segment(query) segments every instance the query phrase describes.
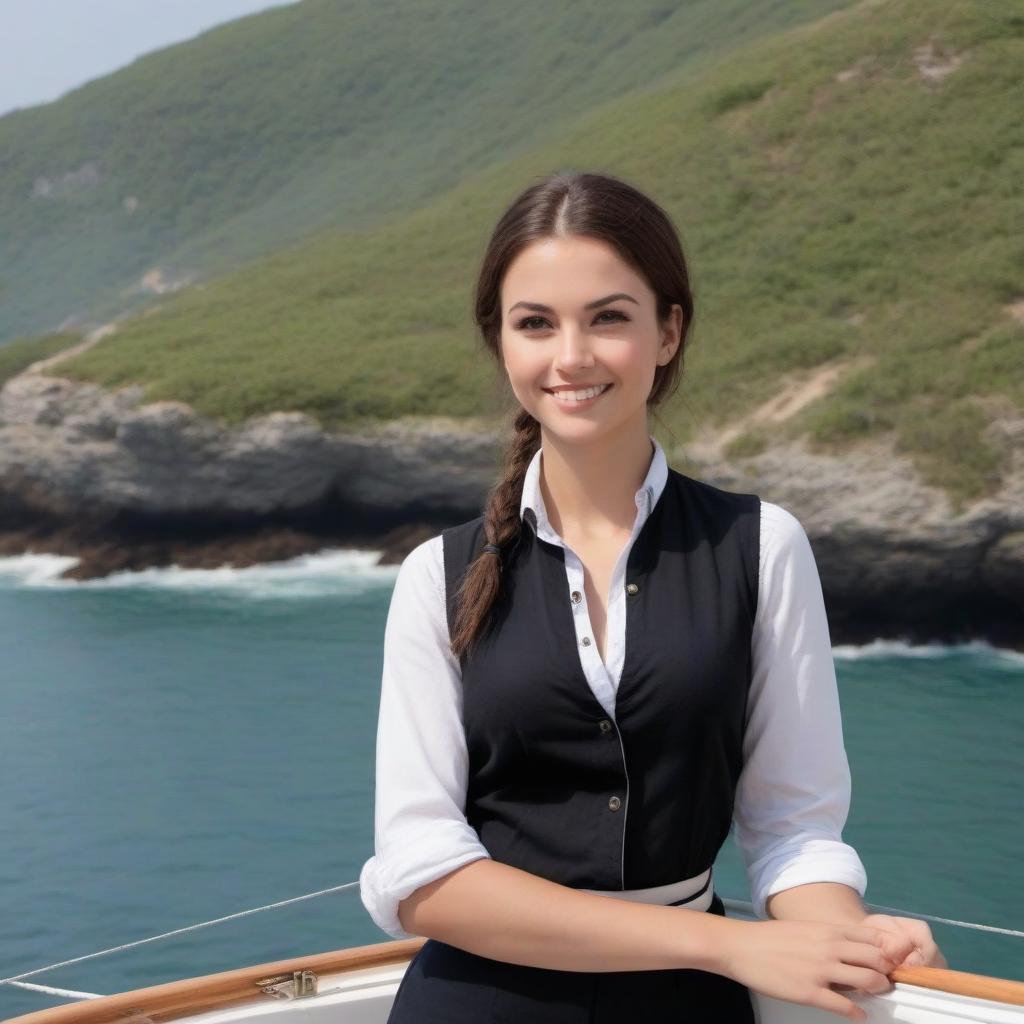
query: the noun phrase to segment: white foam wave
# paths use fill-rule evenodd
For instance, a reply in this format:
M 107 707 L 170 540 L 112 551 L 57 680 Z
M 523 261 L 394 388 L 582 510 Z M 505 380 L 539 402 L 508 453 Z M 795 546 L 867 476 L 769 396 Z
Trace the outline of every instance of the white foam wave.
M 42 553 L 26 553 L 13 556 L 0 557 L 0 579 L 6 585 L 42 586 L 78 561 L 76 557 Z M 75 581 L 62 581 L 70 584 Z
M 1024 653 L 1009 649 L 997 647 L 986 641 L 980 640 L 951 644 L 938 643 L 914 644 L 908 641 L 878 639 L 862 645 L 836 645 L 831 649 L 836 660 L 854 660 L 904 658 L 946 658 L 960 655 L 984 657 L 1019 668 L 1024 666 Z
M 77 589 L 163 589 L 189 591 L 232 591 L 249 598 L 348 595 L 393 584 L 399 565 L 377 565 L 379 552 L 339 548 L 301 555 L 292 559 L 238 568 L 227 565 L 215 568 L 151 567 L 142 570 L 117 572 L 101 578 L 86 580 L 63 579 L 60 574 L 78 560 L 72 556 L 29 553 L 0 559 L 0 579 L 8 586 L 20 588 Z

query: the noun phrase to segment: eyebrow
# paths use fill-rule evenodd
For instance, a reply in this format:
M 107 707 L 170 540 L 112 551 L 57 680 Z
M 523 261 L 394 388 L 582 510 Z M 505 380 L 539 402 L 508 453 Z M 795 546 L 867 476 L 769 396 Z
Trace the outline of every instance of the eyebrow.
M 619 299 L 624 299 L 639 305 L 638 300 L 626 293 L 619 292 L 609 295 L 586 304 L 583 309 L 593 309 Z M 552 313 L 555 311 L 550 307 L 543 304 L 524 301 L 519 301 L 508 309 L 508 315 L 517 308 L 521 306 L 537 312 Z

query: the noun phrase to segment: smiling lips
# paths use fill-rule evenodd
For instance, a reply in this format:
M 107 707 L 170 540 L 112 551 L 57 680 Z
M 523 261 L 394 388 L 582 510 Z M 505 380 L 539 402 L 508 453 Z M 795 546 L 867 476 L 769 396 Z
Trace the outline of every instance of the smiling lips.
M 609 383 L 582 388 L 574 388 L 570 386 L 561 386 L 552 389 L 544 388 L 543 390 L 562 404 L 571 405 L 588 403 L 606 392 L 612 385 Z

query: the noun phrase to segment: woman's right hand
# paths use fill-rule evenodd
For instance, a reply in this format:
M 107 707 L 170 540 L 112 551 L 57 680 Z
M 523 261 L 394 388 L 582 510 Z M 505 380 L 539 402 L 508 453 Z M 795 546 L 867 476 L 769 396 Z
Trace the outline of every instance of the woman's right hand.
M 861 1007 L 835 990 L 834 986 L 875 994 L 890 991 L 894 986 L 887 976 L 898 964 L 885 950 L 892 945 L 892 936 L 880 929 L 861 924 L 836 924 L 786 919 L 749 922 L 736 921 L 726 934 L 718 960 L 717 971 L 760 993 L 779 999 L 827 1010 L 850 1020 L 866 1021 L 867 1015 Z

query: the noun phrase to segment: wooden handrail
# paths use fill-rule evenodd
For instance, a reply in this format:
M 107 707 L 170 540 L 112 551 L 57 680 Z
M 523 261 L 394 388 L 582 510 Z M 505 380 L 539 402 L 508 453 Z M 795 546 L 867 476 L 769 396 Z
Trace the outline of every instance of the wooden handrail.
M 894 982 L 908 984 L 958 995 L 990 1000 L 1015 1005 L 1024 1005 L 1024 982 L 942 968 L 920 967 L 897 968 L 887 976 Z
M 408 961 L 426 940 L 420 937 L 349 948 L 184 979 L 37 1011 L 7 1020 L 4 1024 L 101 1024 L 117 1021 L 121 1024 L 134 1018 L 146 1018 L 155 1022 L 175 1019 L 212 1009 L 226 1008 L 230 1005 L 275 999 L 261 991 L 259 981 L 277 975 L 291 975 L 293 971 L 310 970 L 321 975 Z
M 408 961 L 427 940 L 420 937 L 373 944 L 300 957 L 176 981 L 37 1011 L 8 1020 L 3 1024 L 129 1024 L 137 1020 L 157 1024 L 206 1011 L 274 999 L 261 990 L 259 982 L 276 975 L 291 975 L 293 971 L 309 970 L 324 975 Z M 926 967 L 910 967 L 895 969 L 889 976 L 892 981 L 968 997 L 986 999 L 1013 1005 L 1024 1005 L 1024 982 L 952 970 Z

